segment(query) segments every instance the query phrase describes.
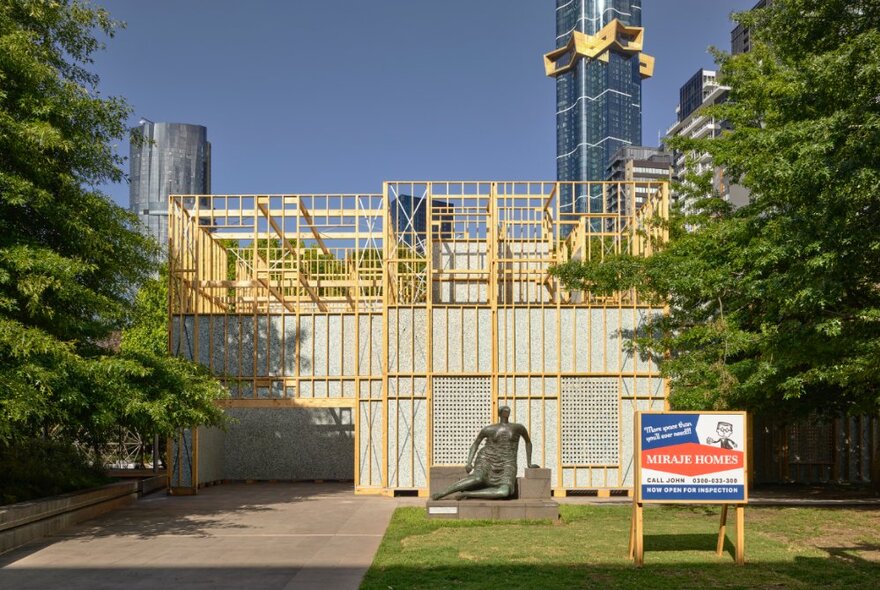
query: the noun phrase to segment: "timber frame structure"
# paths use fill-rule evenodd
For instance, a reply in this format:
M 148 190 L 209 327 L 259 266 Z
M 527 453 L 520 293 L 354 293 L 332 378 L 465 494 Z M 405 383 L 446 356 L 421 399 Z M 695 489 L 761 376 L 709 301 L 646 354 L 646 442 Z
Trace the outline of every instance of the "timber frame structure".
M 324 444 L 265 421 L 286 411 L 315 412 L 338 409 L 352 449 L 356 493 L 426 493 L 430 465 L 462 463 L 477 428 L 492 421 L 500 404 L 513 408 L 511 419 L 526 425 L 533 437 L 535 461 L 552 469 L 554 494 L 627 492 L 632 483 L 632 415 L 637 410 L 664 410 L 667 388 L 654 360 L 632 347 L 627 336 L 650 327 L 651 317 L 664 311 L 662 305 L 644 303 L 633 290 L 605 297 L 566 289 L 548 269 L 571 260 L 601 260 L 612 252 L 645 256 L 666 239 L 669 199 L 666 182 L 589 183 L 460 181 L 388 181 L 381 193 L 332 195 L 175 195 L 169 203 L 169 348 L 208 367 L 230 389 L 230 398 L 219 402 L 243 422 L 226 433 L 188 432 L 172 446 L 171 488 L 196 490 L 200 484 L 227 479 L 333 479 L 316 471 L 273 461 L 273 454 L 321 453 Z M 650 195 L 639 211 L 560 212 L 558 196 L 563 189 L 605 198 L 612 191 Z M 258 435 L 262 423 L 289 447 L 275 447 L 270 437 L 261 449 L 240 453 L 235 450 Z

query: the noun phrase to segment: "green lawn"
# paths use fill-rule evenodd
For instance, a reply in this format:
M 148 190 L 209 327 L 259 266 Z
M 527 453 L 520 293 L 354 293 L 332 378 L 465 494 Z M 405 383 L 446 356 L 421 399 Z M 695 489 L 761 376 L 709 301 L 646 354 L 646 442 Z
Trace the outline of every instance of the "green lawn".
M 733 565 L 734 514 L 731 510 L 728 526 L 727 552 L 719 558 L 715 553 L 720 508 L 701 506 L 682 507 L 648 506 L 645 510 L 645 567 L 636 569 L 627 558 L 630 506 L 562 505 L 560 523 L 538 522 L 503 524 L 480 521 L 427 520 L 424 508 L 401 508 L 396 511 L 374 561 L 362 584 L 362 589 L 387 590 L 439 588 L 507 589 L 597 588 L 631 588 L 640 590 L 698 588 L 709 590 L 740 588 L 786 589 L 791 588 L 835 588 L 851 590 L 880 587 L 880 510 L 747 507 L 746 512 L 746 566 Z

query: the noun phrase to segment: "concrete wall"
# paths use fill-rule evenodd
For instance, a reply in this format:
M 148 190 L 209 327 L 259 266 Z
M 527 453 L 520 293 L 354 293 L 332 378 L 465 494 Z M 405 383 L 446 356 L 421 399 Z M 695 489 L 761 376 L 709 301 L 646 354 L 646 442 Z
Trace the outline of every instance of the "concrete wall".
M 305 479 L 329 479 L 354 480 L 354 422 L 351 409 L 344 408 L 230 408 L 226 411 L 235 421 L 225 434 L 223 450 L 224 461 L 223 468 L 226 479 L 298 480 Z
M 0 554 L 40 537 L 50 535 L 75 524 L 95 517 L 135 501 L 138 494 L 138 481 L 131 481 L 119 482 L 100 487 L 37 500 L 8 505 L 0 508 Z
M 428 374 L 458 378 L 491 377 L 493 361 L 492 311 L 487 307 L 434 306 L 429 321 L 426 307 L 387 309 L 388 388 L 383 402 L 383 330 L 381 314 L 302 314 L 298 317 L 206 316 L 174 321 L 173 346 L 181 353 L 231 377 L 257 376 L 256 389 L 240 389 L 234 379 L 229 381 L 234 397 L 265 399 L 309 398 L 342 398 L 353 410 L 270 407 L 232 407 L 228 412 L 238 421 L 212 448 L 223 448 L 223 470 L 216 467 L 220 459 L 206 448 L 199 451 L 213 467 L 200 467 L 200 481 L 221 471 L 224 479 L 353 479 L 360 488 L 382 488 L 384 472 L 389 488 L 425 488 L 431 460 L 428 444 L 431 407 L 427 404 Z M 499 402 L 512 406 L 513 419 L 529 427 L 534 444 L 533 462 L 553 468 L 555 487 L 617 487 L 632 482 L 632 415 L 635 409 L 662 409 L 664 391 L 656 360 L 628 347 L 629 337 L 643 329 L 654 310 L 620 307 L 501 307 L 497 311 L 497 371 L 505 374 L 496 384 Z M 559 420 L 564 407 L 589 408 L 593 401 L 588 394 L 575 406 L 558 385 L 569 378 L 612 379 L 619 399 L 609 415 L 617 416 L 618 430 L 600 431 L 619 442 L 614 464 L 558 464 L 574 439 L 595 436 L 582 420 Z M 444 420 L 433 422 L 434 435 L 444 427 Z M 355 442 L 355 417 L 360 424 Z
M 217 428 L 198 428 L 198 484 L 202 484 L 220 481 L 224 478 L 224 448 L 225 432 Z

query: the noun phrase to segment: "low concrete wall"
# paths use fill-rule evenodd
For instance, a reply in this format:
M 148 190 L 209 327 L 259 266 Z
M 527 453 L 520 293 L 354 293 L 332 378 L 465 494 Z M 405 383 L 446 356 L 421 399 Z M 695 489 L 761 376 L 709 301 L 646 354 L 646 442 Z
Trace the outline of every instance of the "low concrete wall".
M 144 496 L 167 487 L 167 475 L 163 474 L 138 480 L 138 492 L 139 496 Z
M 37 538 L 51 534 L 71 525 L 90 519 L 132 502 L 138 497 L 139 485 L 138 481 L 126 481 L 88 490 L 66 494 L 45 499 L 14 504 L 0 508 L 0 554 Z

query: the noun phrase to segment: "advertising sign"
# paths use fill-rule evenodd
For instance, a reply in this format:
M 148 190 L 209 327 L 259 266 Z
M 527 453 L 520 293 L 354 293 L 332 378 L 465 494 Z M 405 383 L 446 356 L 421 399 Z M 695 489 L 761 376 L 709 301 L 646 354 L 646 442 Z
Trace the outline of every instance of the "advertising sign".
M 640 413 L 636 424 L 637 462 L 637 479 L 636 502 L 720 503 L 747 503 L 747 436 L 745 412 L 667 412 L 663 413 Z

